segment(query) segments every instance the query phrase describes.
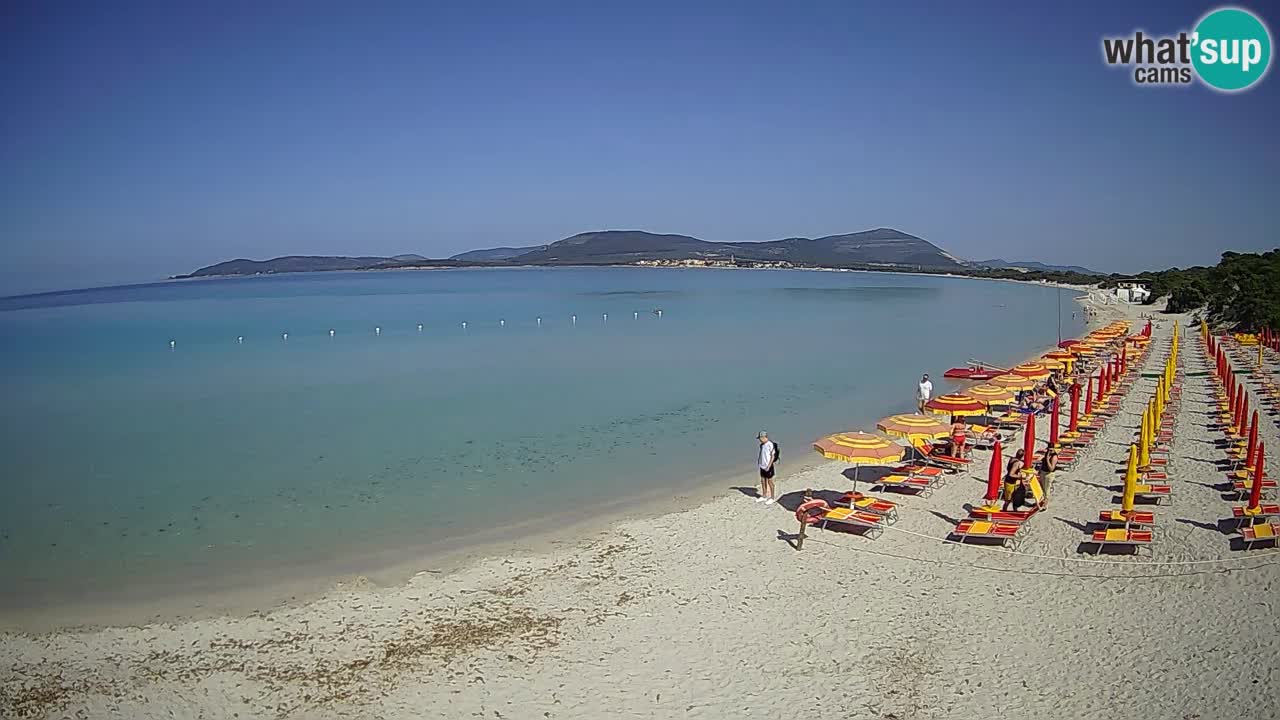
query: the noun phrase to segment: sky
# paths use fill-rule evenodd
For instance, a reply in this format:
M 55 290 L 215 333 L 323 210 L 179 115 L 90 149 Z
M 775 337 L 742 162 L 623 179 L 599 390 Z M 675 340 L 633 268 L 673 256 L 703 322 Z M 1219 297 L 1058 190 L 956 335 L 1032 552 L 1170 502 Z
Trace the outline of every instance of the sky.
M 1214 4 L 1171 2 L 608 2 L 386 2 L 54 3 L 13 0 L 0 7 L 0 294 L 155 280 L 235 257 L 262 259 L 287 254 L 420 254 L 439 257 L 478 247 L 543 244 L 589 229 L 643 229 L 724 241 L 751 241 L 895 227 L 968 259 L 1032 259 L 1120 272 L 1214 263 L 1223 250 L 1258 251 L 1280 246 L 1279 74 L 1274 70 L 1252 91 L 1228 96 L 1197 87 L 1136 88 L 1128 70 L 1102 64 L 1102 36 L 1186 31 Z M 1265 20 L 1280 24 L 1280 4 L 1254 5 Z

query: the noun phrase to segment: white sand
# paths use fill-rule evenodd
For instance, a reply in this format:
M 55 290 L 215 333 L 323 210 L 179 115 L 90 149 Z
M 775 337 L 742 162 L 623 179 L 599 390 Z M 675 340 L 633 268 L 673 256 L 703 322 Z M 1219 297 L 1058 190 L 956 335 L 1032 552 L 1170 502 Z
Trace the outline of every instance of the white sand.
M 929 498 L 884 494 L 902 504 L 900 523 L 876 541 L 837 532 L 811 534 L 801 553 L 783 538 L 799 527 L 789 511 L 754 503 L 737 491 L 683 512 L 620 523 L 575 546 L 514 559 L 490 558 L 445 575 L 424 573 L 396 588 L 339 588 L 314 603 L 261 615 L 38 635 L 0 634 L 0 717 L 412 718 L 813 717 L 1195 718 L 1280 717 L 1279 550 L 1233 551 L 1217 524 L 1231 506 L 1213 486 L 1225 480 L 1206 414 L 1208 378 L 1188 377 L 1171 467 L 1174 504 L 1160 508 L 1152 559 L 1103 555 L 1096 563 L 1078 553 L 1084 526 L 1113 501 L 1122 459 L 1153 380 L 1140 380 L 1118 417 L 1075 471 L 1060 473 L 1050 510 L 1035 519 L 1018 552 L 942 543 L 956 518 L 982 493 L 986 453 L 979 453 L 972 476 L 957 476 Z M 797 475 L 782 474 L 780 490 L 849 489 L 840 464 L 830 463 Z M 1280 472 L 1280 433 L 1271 421 L 1260 429 L 1271 451 L 1267 472 Z M 1187 372 L 1200 371 L 1202 354 L 1192 332 L 1183 347 Z M 1155 357 L 1166 352 L 1170 322 L 1157 322 Z

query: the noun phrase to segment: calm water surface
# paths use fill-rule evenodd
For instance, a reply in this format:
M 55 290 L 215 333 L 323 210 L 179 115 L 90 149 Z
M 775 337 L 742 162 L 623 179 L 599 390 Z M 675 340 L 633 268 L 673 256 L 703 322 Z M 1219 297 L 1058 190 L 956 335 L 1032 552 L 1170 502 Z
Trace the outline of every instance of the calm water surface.
M 660 488 L 687 489 L 697 478 L 741 466 L 749 482 L 756 431 L 766 428 L 782 443 L 784 462 L 811 461 L 810 441 L 825 432 L 870 426 L 882 415 L 910 409 L 916 379 L 972 357 L 1004 364 L 1057 340 L 1059 291 L 1022 284 L 888 274 L 613 268 L 340 273 L 192 282 L 0 300 L 0 382 L 5 400 L 0 425 L 0 607 L 52 602 L 143 584 L 183 583 L 300 563 L 341 559 L 406 541 L 427 545 L 454 535 Z M 1063 333 L 1079 331 L 1071 292 L 1062 292 Z

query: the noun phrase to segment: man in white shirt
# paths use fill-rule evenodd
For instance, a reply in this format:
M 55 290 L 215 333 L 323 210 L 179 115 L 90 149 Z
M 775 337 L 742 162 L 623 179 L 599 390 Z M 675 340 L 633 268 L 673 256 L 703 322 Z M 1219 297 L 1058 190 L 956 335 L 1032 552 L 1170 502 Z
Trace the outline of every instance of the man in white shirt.
M 917 396 L 918 406 L 918 412 L 925 415 L 925 405 L 929 402 L 933 390 L 933 386 L 929 379 L 928 374 L 924 374 L 918 386 Z
M 758 434 L 759 447 L 758 464 L 761 490 L 755 501 L 771 504 L 776 503 L 774 481 L 775 466 L 777 459 L 776 445 L 770 441 L 766 432 L 762 431 Z

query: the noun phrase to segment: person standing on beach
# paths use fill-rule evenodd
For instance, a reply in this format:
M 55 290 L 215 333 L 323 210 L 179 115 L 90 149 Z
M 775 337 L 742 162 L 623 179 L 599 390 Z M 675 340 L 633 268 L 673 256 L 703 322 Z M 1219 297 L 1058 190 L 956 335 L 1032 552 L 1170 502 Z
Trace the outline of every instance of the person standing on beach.
M 1057 460 L 1058 450 L 1051 445 L 1047 447 L 1040 461 L 1038 470 L 1043 493 L 1043 498 L 1038 509 L 1043 509 L 1047 508 L 1047 499 L 1051 492 L 1051 488 L 1055 473 L 1057 469 Z
M 774 482 L 775 468 L 778 457 L 776 445 L 770 441 L 766 432 L 762 431 L 758 434 L 759 447 L 758 464 L 760 479 L 760 492 L 755 501 L 767 504 L 776 503 Z
M 929 402 L 933 390 L 933 386 L 929 379 L 928 374 L 924 374 L 918 386 L 917 396 L 918 406 L 918 412 L 925 415 L 925 405 Z

